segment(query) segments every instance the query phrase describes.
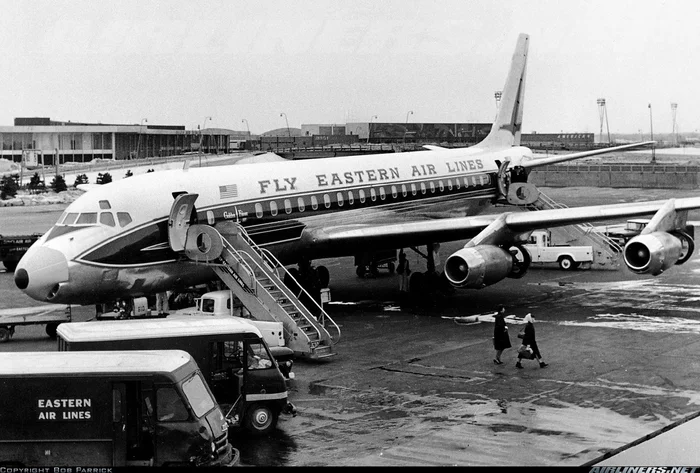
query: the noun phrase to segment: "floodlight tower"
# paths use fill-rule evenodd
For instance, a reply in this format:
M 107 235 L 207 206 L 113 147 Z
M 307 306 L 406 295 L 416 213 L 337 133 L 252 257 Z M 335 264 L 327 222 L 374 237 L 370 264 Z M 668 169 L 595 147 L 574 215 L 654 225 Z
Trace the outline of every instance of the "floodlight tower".
M 610 137 L 608 117 L 607 118 L 606 98 L 598 98 L 597 102 L 599 110 L 600 124 L 600 142 L 603 143 L 603 122 L 606 122 L 608 140 L 608 144 L 612 143 L 611 142 Z
M 673 128 L 672 131 L 674 142 L 674 146 L 678 146 L 677 131 L 676 121 L 677 103 L 671 103 L 672 117 Z

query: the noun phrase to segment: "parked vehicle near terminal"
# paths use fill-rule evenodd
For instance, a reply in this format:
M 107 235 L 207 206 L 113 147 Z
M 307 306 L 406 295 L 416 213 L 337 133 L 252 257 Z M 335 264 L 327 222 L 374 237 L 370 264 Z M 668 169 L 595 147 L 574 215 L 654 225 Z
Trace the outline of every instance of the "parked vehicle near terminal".
M 24 352 L 0 353 L 0 399 L 4 400 L 0 413 L 0 465 L 13 467 L 70 466 L 81 465 L 102 466 L 231 466 L 240 460 L 239 452 L 228 443 L 227 423 L 193 358 L 186 351 L 159 351 L 127 352 L 114 351 L 64 352 Z
M 253 434 L 265 434 L 276 428 L 280 413 L 295 413 L 294 407 L 288 400 L 286 381 L 259 330 L 247 321 L 239 318 L 205 317 L 191 317 L 174 319 L 89 322 L 62 324 L 58 329 L 58 351 L 172 349 L 185 350 L 195 359 L 212 391 L 226 413 L 227 419 L 232 426 L 244 428 Z
M 572 270 L 577 268 L 584 263 L 592 263 L 593 259 L 593 248 L 590 246 L 555 245 L 552 241 L 552 236 L 550 230 L 534 230 L 528 240 L 528 243 L 522 246 L 529 252 L 532 263 L 557 263 L 562 270 Z
M 6 236 L 0 235 L 0 260 L 8 271 L 14 271 L 19 261 L 32 244 L 39 239 L 43 235 L 40 233 L 36 233 L 29 235 Z

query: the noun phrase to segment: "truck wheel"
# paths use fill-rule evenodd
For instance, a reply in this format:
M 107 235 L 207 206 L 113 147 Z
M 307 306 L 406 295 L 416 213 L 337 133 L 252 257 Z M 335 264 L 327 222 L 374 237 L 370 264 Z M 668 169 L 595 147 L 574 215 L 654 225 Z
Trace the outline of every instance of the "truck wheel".
M 255 403 L 249 407 L 246 412 L 244 422 L 244 427 L 256 436 L 264 435 L 270 432 L 276 427 L 277 421 L 277 414 L 268 407 L 264 405 Z
M 50 338 L 54 338 L 54 340 L 57 336 L 57 331 L 58 323 L 48 323 L 46 326 L 46 333 Z
M 362 265 L 358 265 L 356 269 L 356 275 L 361 278 L 363 278 L 365 275 L 367 271 L 367 270 L 366 266 Z
M 11 334 L 10 330 L 8 328 L 4 327 L 0 327 L 0 342 L 4 343 L 9 341 Z
M 559 267 L 563 270 L 573 270 L 574 268 L 574 263 L 572 259 L 568 256 L 562 256 L 561 258 L 560 256 L 558 263 L 559 263 Z

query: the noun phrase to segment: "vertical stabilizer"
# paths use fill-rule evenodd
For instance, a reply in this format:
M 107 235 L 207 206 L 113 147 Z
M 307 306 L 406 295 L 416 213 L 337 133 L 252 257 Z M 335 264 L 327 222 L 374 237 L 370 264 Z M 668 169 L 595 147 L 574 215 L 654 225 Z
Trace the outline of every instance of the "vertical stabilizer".
M 529 42 L 529 35 L 520 33 L 512 60 L 511 65 L 501 97 L 498 114 L 489 134 L 485 139 L 476 146 L 480 148 L 498 148 L 509 147 L 520 144 L 527 58 Z

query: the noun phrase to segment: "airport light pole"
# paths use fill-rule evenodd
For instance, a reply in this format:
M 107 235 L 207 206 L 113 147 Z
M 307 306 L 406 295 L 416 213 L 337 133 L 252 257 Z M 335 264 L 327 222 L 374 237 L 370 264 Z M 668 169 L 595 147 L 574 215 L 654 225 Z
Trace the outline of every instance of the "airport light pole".
M 250 141 L 251 137 L 249 126 L 247 119 L 242 119 L 242 123 L 243 122 L 246 124 L 248 133 L 248 138 Z
M 281 112 L 280 115 L 280 117 L 284 116 L 288 133 L 288 137 L 291 138 L 291 135 L 289 127 L 288 120 L 287 116 L 285 112 Z
M 137 153 L 136 158 L 138 159 L 140 156 L 140 145 L 141 139 L 142 129 L 144 122 L 147 123 L 147 118 L 143 118 L 141 121 L 140 125 L 138 138 L 137 143 Z
M 367 144 L 371 143 L 370 142 L 371 134 L 371 128 L 372 120 L 379 117 L 377 115 L 373 115 L 370 120 L 368 126 L 368 133 Z
M 653 126 L 652 111 L 652 107 L 650 102 L 648 105 L 650 117 L 650 133 L 651 141 L 653 141 L 654 140 L 653 135 Z M 652 156 L 651 163 L 654 164 L 656 163 L 655 154 L 655 145 L 656 144 L 652 143 Z
M 672 130 L 674 142 L 674 146 L 678 146 L 678 139 L 677 135 L 676 118 L 677 108 L 678 104 L 676 103 L 671 103 L 672 115 L 673 124 L 673 128 Z
M 202 127 L 200 130 L 199 154 L 199 167 L 201 167 L 202 163 L 202 157 L 203 137 L 203 131 L 207 120 L 212 120 L 212 116 L 206 116 L 203 122 Z

